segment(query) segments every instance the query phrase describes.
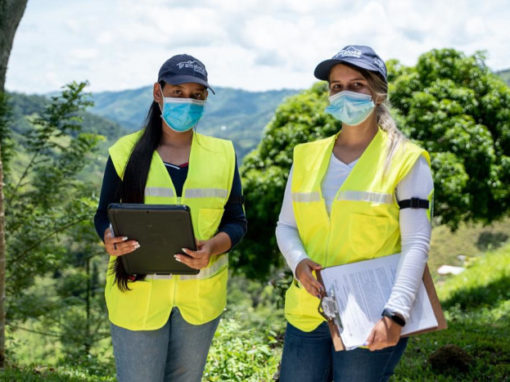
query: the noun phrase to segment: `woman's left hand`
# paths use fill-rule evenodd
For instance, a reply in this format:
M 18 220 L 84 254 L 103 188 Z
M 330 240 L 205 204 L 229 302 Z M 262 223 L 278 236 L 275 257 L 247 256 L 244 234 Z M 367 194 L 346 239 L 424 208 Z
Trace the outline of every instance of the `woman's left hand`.
M 212 240 L 197 240 L 197 250 L 195 251 L 185 248 L 182 249 L 187 256 L 180 254 L 175 254 L 175 259 L 180 262 L 187 265 L 191 268 L 196 269 L 200 269 L 204 268 L 209 264 L 209 260 L 213 253 L 213 245 Z
M 370 351 L 379 350 L 391 346 L 395 346 L 398 342 L 400 338 L 402 327 L 389 318 L 387 317 L 383 317 L 375 325 L 367 339 L 367 345 Z
M 185 264 L 194 269 L 201 269 L 206 267 L 209 263 L 210 257 L 227 252 L 231 247 L 231 240 L 228 234 L 224 232 L 220 232 L 212 238 L 208 240 L 197 240 L 196 242 L 197 250 L 194 251 L 186 248 L 181 249 L 185 254 L 178 254 L 174 255 L 175 259 Z

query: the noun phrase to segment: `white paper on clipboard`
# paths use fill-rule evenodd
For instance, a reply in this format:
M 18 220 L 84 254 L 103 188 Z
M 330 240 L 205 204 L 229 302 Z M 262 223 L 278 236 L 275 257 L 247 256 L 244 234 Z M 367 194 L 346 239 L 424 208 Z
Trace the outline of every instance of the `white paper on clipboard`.
M 364 345 L 369 334 L 377 321 L 381 319 L 381 314 L 390 295 L 394 282 L 400 254 L 396 254 L 369 260 L 348 264 L 326 268 L 320 271 L 327 296 L 333 296 L 336 301 L 342 326 L 339 330 L 341 338 L 346 350 L 352 349 Z M 428 295 L 422 280 L 410 316 L 402 330 L 401 336 L 439 326 Z

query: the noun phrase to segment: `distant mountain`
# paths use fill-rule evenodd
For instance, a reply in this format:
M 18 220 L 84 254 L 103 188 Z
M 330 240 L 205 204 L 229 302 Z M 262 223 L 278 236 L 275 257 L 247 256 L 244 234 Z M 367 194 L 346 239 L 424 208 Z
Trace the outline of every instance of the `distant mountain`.
M 270 120 L 275 110 L 284 98 L 296 94 L 300 90 L 275 90 L 254 92 L 231 88 L 215 87 L 215 95 L 210 92 L 204 115 L 197 127 L 198 131 L 208 135 L 230 139 L 234 142 L 239 160 L 256 147 L 262 136 L 263 129 Z M 131 131 L 137 130 L 142 126 L 152 99 L 152 86 L 147 86 L 139 89 L 93 93 L 95 105 L 90 111 L 105 118 L 116 122 Z
M 510 86 L 510 69 L 505 69 L 507 70 L 502 70 L 495 73 L 498 75 Z
M 12 131 L 16 134 L 22 134 L 26 133 L 26 129 L 32 128 L 27 121 L 28 117 L 41 113 L 50 102 L 50 100 L 47 96 L 39 95 L 29 95 L 21 93 L 9 92 L 9 102 L 12 109 L 12 114 L 13 120 Z M 129 131 L 114 121 L 105 118 L 91 112 L 91 109 L 83 114 L 83 130 L 86 132 L 96 133 L 104 136 L 109 140 L 115 140 L 120 136 L 129 132 Z
M 9 102 L 11 106 L 12 114 L 12 119 L 11 136 L 16 145 L 16 153 L 10 166 L 14 174 L 18 174 L 25 168 L 28 158 L 25 153 L 25 148 L 27 137 L 27 132 L 34 127 L 28 121 L 32 117 L 42 113 L 45 108 L 50 102 L 48 97 L 40 95 L 30 95 L 19 93 L 9 93 Z M 121 136 L 130 132 L 119 124 L 115 122 L 86 111 L 83 115 L 83 132 L 99 134 L 104 136 L 106 140 L 100 143 L 95 154 L 93 156 L 93 161 L 88 165 L 80 176 L 83 179 L 96 184 L 101 181 L 108 153 L 107 148 L 112 144 Z

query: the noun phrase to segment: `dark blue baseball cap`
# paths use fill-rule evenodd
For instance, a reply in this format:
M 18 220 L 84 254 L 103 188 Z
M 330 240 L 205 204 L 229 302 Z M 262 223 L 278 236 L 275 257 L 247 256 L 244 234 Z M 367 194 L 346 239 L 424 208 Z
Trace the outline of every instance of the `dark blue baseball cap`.
M 163 81 L 172 85 L 178 85 L 184 83 L 197 83 L 202 85 L 211 90 L 214 95 L 215 93 L 208 83 L 207 72 L 204 64 L 199 60 L 190 55 L 184 54 L 179 54 L 168 59 L 161 67 L 158 74 L 158 82 Z
M 330 72 L 332 67 L 337 64 L 344 63 L 349 64 L 355 67 L 365 69 L 374 72 L 387 82 L 387 70 L 384 61 L 377 55 L 373 49 L 367 46 L 359 45 L 349 45 L 345 47 L 330 59 L 324 61 L 317 65 L 314 72 L 315 77 L 321 80 L 328 81 Z

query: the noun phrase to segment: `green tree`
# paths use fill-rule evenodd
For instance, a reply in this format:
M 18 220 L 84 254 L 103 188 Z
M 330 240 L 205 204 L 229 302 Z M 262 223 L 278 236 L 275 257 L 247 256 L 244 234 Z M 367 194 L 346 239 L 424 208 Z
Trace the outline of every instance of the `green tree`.
M 480 52 L 467 56 L 452 49 L 441 49 L 428 52 L 422 55 L 414 67 L 399 67 L 399 74 L 390 86 L 391 103 L 404 132 L 432 154 L 432 169 L 434 173 L 435 193 L 435 214 L 439 222 L 456 229 L 460 221 L 478 221 L 488 223 L 507 214 L 510 208 L 510 104 L 510 88 L 486 67 L 484 55 Z
M 4 231 L 5 221 L 4 209 L 3 172 L 4 165 L 2 161 L 6 156 L 2 153 L 4 141 L 7 136 L 8 131 L 5 127 L 7 105 L 4 90 L 7 67 L 14 37 L 20 21 L 24 13 L 26 6 L 28 0 L 0 0 L 0 135 L 0 235 L 0 368 L 3 368 L 5 357 L 5 289 L 6 259 L 5 250 L 6 248 Z
M 8 264 L 7 269 L 8 278 L 7 293 L 9 295 L 8 320 L 22 320 L 44 314 L 52 305 L 41 304 L 33 299 L 27 292 L 38 276 L 43 276 L 68 267 L 72 245 L 91 238 L 75 234 L 73 243 L 69 243 L 69 231 L 85 221 L 90 225 L 90 217 L 93 213 L 95 204 L 90 198 L 92 191 L 75 178 L 87 162 L 93 149 L 102 138 L 98 135 L 81 132 L 82 124 L 82 111 L 92 104 L 82 92 L 87 83 L 72 83 L 63 90 L 61 95 L 53 97 L 42 114 L 31 119 L 33 129 L 26 134 L 24 145 L 26 152 L 22 152 L 24 168 L 21 174 L 12 174 L 11 180 L 5 187 L 6 200 L 9 206 L 6 215 L 7 249 Z
M 415 67 L 405 67 L 395 60 L 388 61 L 391 102 L 393 106 L 393 114 L 400 128 L 407 136 L 430 152 L 435 185 L 435 215 L 438 222 L 455 229 L 461 221 L 481 221 L 487 223 L 508 213 L 510 209 L 510 111 L 510 88 L 485 66 L 483 53 L 468 56 L 451 49 L 429 51 L 422 55 Z M 289 99 L 280 106 L 266 128 L 264 136 L 257 149 L 247 156 L 241 169 L 245 194 L 249 231 L 242 245 L 232 256 L 237 269 L 252 277 L 261 277 L 282 263 L 274 236 L 274 231 L 292 158 L 293 147 L 297 144 L 332 135 L 342 126 L 324 111 L 328 101 L 326 83 L 317 83 L 310 89 Z
M 21 177 L 25 179 L 17 192 L 23 197 L 29 189 L 36 200 L 41 192 L 34 192 L 36 173 L 41 173 L 53 188 L 61 168 L 54 164 L 64 158 L 60 149 L 53 144 L 71 149 L 71 141 L 89 137 L 97 140 L 100 133 L 105 139 L 95 149 L 84 154 L 72 149 L 68 157 L 73 155 L 80 164 L 74 171 L 69 171 L 63 180 L 64 187 L 60 193 L 58 203 L 48 202 L 50 213 L 44 213 L 44 220 L 39 220 L 39 226 L 29 238 L 35 245 L 39 234 L 49 236 L 34 254 L 39 262 L 36 275 L 24 285 L 12 285 L 20 280 L 8 279 L 9 297 L 8 325 L 11 329 L 12 340 L 10 348 L 11 360 L 26 361 L 25 346 L 14 346 L 18 338 L 25 338 L 27 332 L 34 333 L 28 337 L 38 342 L 33 361 L 44 359 L 51 363 L 57 362 L 77 366 L 97 375 L 109 374 L 105 370 L 111 370 L 110 357 L 103 357 L 101 353 L 109 348 L 106 339 L 109 335 L 104 298 L 104 272 L 108 259 L 98 241 L 91 218 L 97 205 L 98 174 L 102 171 L 106 159 L 99 151 L 125 132 L 119 125 L 83 110 L 91 103 L 81 88 L 79 98 L 65 92 L 64 97 L 50 98 L 40 96 L 8 93 L 9 118 L 5 120 L 5 127 L 10 134 L 11 149 L 3 152 L 11 155 L 6 167 L 6 182 L 8 190 L 15 188 Z M 19 219 L 26 219 L 30 224 L 37 225 L 33 218 L 41 219 L 38 207 L 19 211 Z M 39 119 L 51 120 L 59 124 L 52 134 Z M 10 214 L 16 210 L 17 195 L 7 210 L 11 222 Z M 76 128 L 65 128 L 66 134 L 60 135 L 63 124 L 76 124 Z M 34 145 L 37 141 L 44 147 L 35 157 Z M 75 200 L 80 210 L 68 209 L 71 199 Z M 43 171 L 37 170 L 37 163 L 45 163 L 49 166 Z M 50 109 L 52 114 L 66 114 L 61 118 L 49 118 Z M 45 129 L 48 139 L 36 138 Z M 8 230 L 9 244 L 15 243 Z M 25 261 L 32 261 L 31 252 Z M 14 296 L 11 287 L 16 289 Z
M 70 228 L 60 244 L 67 249 L 67 253 L 63 260 L 61 269 L 56 269 L 51 280 L 52 286 L 46 293 L 42 292 L 37 293 L 37 283 L 32 294 L 26 296 L 27 306 L 44 306 L 36 320 L 32 321 L 34 327 L 39 328 L 39 332 L 43 333 L 45 328 L 52 328 L 51 334 L 58 337 L 62 350 L 62 356 L 59 361 L 63 364 L 74 364 L 92 372 L 91 368 L 104 367 L 108 362 L 103 359 L 98 352 L 104 350 L 105 346 L 99 346 L 102 340 L 110 337 L 104 297 L 104 286 L 105 282 L 104 273 L 108 260 L 103 248 L 97 245 L 97 234 L 89 218 Z M 94 209 L 97 205 L 97 200 L 90 200 L 90 208 Z
M 104 279 L 102 270 L 106 267 L 107 258 L 97 243 L 97 235 L 91 222 L 91 218 L 97 205 L 94 184 L 83 182 L 78 175 L 92 159 L 92 154 L 97 144 L 105 138 L 97 134 L 83 132 L 84 122 L 89 117 L 84 111 L 91 103 L 89 96 L 83 93 L 86 82 L 68 84 L 59 96 L 52 97 L 42 109 L 26 117 L 23 133 L 24 139 L 15 143 L 17 151 L 14 156 L 22 165 L 10 174 L 5 190 L 8 207 L 6 216 L 8 275 L 7 293 L 9 297 L 7 318 L 10 326 L 17 329 L 34 331 L 43 336 L 58 339 L 63 355 L 61 361 L 81 366 L 89 370 L 105 366 L 90 355 L 98 355 L 96 345 L 103 339 L 109 336 L 105 311 L 103 292 Z M 93 126 L 90 130 L 100 130 L 100 126 Z

